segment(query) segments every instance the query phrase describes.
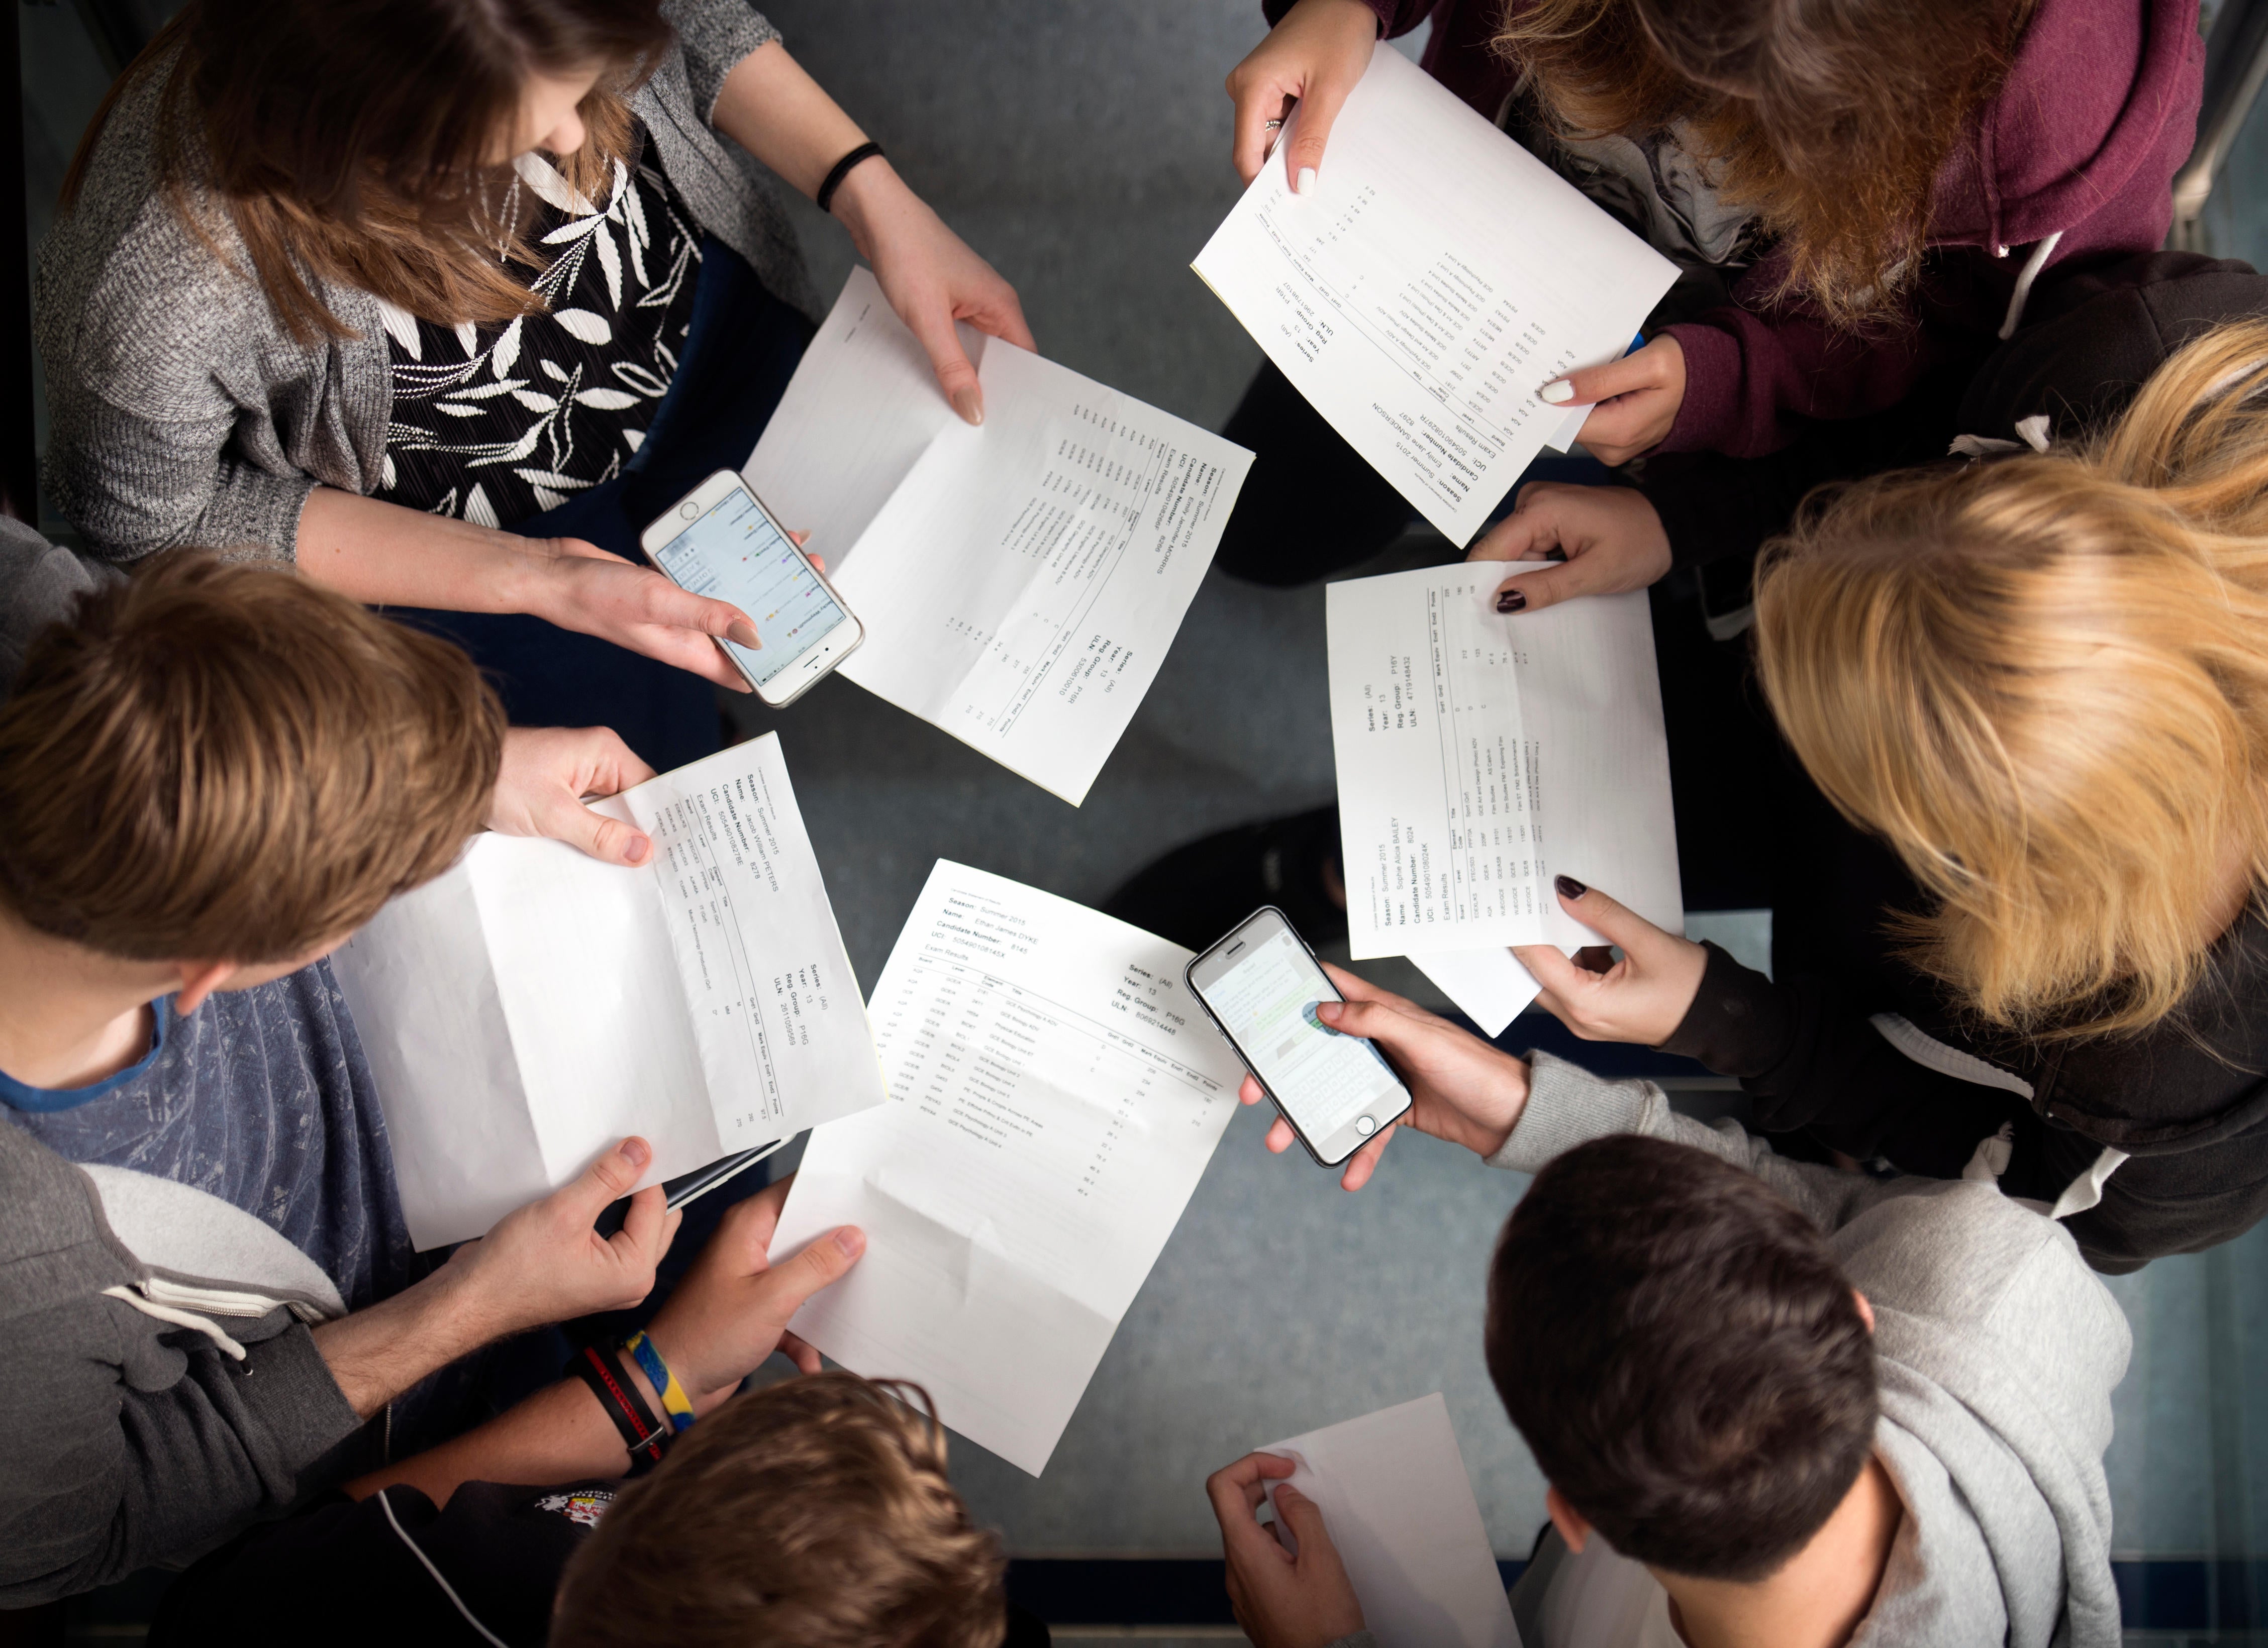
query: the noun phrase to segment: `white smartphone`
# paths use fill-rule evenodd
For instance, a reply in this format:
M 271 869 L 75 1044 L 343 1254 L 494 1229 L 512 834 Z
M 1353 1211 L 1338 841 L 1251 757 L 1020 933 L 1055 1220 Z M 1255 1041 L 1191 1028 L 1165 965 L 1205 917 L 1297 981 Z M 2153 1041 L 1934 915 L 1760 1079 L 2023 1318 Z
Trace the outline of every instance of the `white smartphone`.
M 734 472 L 719 470 L 649 526 L 641 536 L 641 548 L 662 572 L 690 592 L 733 603 L 753 620 L 762 645 L 753 649 L 721 638 L 718 644 L 767 705 L 783 707 L 807 691 L 864 640 L 863 628 L 800 548 Z
M 1321 1003 L 1344 999 L 1301 938 L 1278 909 L 1264 906 L 1189 964 L 1184 977 L 1191 991 L 1318 1164 L 1336 1166 L 1410 1107 L 1411 1094 L 1371 1041 L 1342 1034 L 1323 1024 L 1316 1011 Z

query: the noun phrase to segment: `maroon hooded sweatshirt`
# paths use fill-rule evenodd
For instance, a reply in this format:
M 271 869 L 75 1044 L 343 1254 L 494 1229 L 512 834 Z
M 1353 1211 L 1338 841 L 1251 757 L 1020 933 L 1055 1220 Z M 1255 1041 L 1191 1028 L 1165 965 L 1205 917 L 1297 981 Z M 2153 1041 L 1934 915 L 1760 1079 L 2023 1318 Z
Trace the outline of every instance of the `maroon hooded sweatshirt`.
M 1683 349 L 1688 382 L 1684 401 L 1660 451 L 1715 451 L 1742 458 L 1771 453 L 1795 438 L 1803 420 L 1852 418 L 1892 406 L 1931 368 L 1991 350 L 2016 298 L 2020 276 L 2042 243 L 2056 237 L 2032 272 L 2081 258 L 2150 252 L 2162 246 L 2171 221 L 2170 180 L 2193 148 L 2204 58 L 2197 0 L 2040 0 L 2000 91 L 1977 111 L 1935 180 L 1927 226 L 1925 274 L 1911 301 L 1918 325 L 1863 338 L 1835 327 L 1803 301 L 1771 305 L 1781 260 L 1769 256 L 1739 277 L 1733 304 L 1665 329 Z M 1428 72 L 1487 118 L 1498 122 L 1519 77 L 1518 65 L 1491 48 L 1501 0 L 1367 0 L 1389 36 L 1434 23 L 1422 61 Z M 1264 0 L 1272 24 L 1292 0 Z

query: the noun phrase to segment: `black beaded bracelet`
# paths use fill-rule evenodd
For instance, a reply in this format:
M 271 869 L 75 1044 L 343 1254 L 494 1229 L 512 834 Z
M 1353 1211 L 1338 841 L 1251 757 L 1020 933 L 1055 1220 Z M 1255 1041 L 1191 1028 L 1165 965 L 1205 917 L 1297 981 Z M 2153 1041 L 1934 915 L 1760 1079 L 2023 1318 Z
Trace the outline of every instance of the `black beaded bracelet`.
M 850 171 L 867 158 L 881 157 L 884 152 L 879 143 L 869 141 L 851 150 L 836 163 L 814 195 L 816 204 L 822 212 L 830 212 L 833 197 Z
M 569 1360 L 562 1375 L 578 1378 L 591 1389 L 619 1432 L 630 1456 L 635 1475 L 659 1463 L 674 1435 L 669 1425 L 655 1416 L 615 1354 L 597 1347 L 586 1347 Z

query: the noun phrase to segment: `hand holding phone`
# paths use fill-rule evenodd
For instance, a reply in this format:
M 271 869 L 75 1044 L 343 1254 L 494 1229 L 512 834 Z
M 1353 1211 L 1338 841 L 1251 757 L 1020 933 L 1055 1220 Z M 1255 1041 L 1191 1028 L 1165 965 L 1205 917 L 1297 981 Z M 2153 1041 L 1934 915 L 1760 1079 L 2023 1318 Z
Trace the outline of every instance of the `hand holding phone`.
M 1324 1003 L 1318 1013 L 1343 1034 L 1369 1041 L 1384 1051 L 1411 1093 L 1411 1105 L 1398 1122 L 1382 1129 L 1348 1159 L 1341 1183 L 1350 1192 L 1360 1189 L 1373 1175 L 1393 1133 L 1408 1127 L 1489 1159 L 1505 1146 L 1526 1107 L 1531 1074 L 1529 1063 L 1411 1001 L 1328 963 L 1324 970 L 1345 999 L 1336 1007 Z M 1266 1147 L 1276 1154 L 1290 1149 L 1297 1135 L 1279 1115 L 1266 1137 Z M 1269 1095 L 1248 1076 L 1241 1085 L 1240 1100 L 1248 1106 L 1262 1103 Z
M 781 708 L 804 694 L 864 640 L 864 629 L 809 556 L 736 475 L 719 470 L 649 526 L 641 537 L 641 547 L 661 571 L 688 592 L 733 603 L 755 623 L 760 646 L 752 648 L 725 639 L 717 643 L 766 704 Z
M 1197 998 L 1314 1159 L 1324 1166 L 1338 1166 L 1410 1109 L 1411 1094 L 1382 1056 L 1367 1041 L 1343 1035 L 1322 1020 L 1319 1008 L 1344 999 L 1282 911 L 1265 906 L 1189 963 L 1184 979 Z

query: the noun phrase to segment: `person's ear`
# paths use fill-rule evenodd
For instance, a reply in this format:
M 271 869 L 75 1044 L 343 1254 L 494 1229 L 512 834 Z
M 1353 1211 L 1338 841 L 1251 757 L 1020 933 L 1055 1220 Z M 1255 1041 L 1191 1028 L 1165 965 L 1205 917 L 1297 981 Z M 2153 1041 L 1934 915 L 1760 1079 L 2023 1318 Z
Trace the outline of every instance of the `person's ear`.
M 1572 1505 L 1554 1485 L 1547 1489 L 1547 1511 L 1550 1520 L 1572 1554 L 1580 1555 L 1594 1525 Z
M 1861 1320 L 1871 1336 L 1875 1331 L 1875 1316 L 1870 1302 L 1863 1293 L 1854 1287 L 1852 1291 L 1852 1296 Z
M 228 960 L 180 963 L 180 986 L 174 994 L 173 1009 L 177 1015 L 186 1018 L 239 970 L 236 963 Z

